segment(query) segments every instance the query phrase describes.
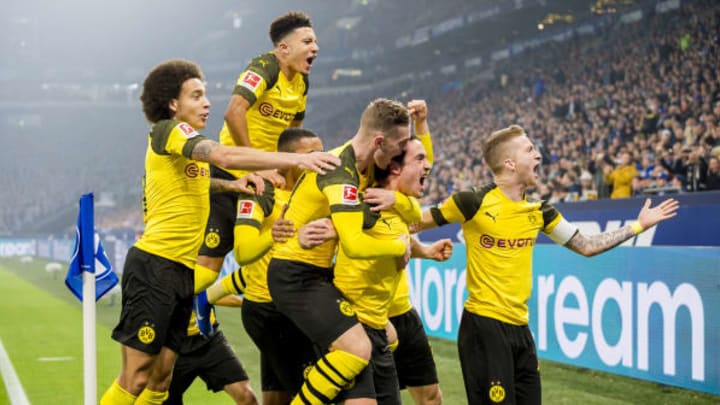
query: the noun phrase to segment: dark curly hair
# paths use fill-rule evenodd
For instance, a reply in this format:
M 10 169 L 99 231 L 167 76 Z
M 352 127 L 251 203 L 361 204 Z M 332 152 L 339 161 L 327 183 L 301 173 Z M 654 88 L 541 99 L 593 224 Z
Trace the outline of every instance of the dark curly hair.
M 297 28 L 308 27 L 313 27 L 310 18 L 305 13 L 298 11 L 293 11 L 281 16 L 277 18 L 271 23 L 269 32 L 270 38 L 274 46 L 277 46 L 280 41 L 287 35 Z
M 174 115 L 173 111 L 168 107 L 171 100 L 179 97 L 182 85 L 186 80 L 196 78 L 204 81 L 204 77 L 198 65 L 190 61 L 177 59 L 164 62 L 153 68 L 147 76 L 143 84 L 143 90 L 140 99 L 142 101 L 143 111 L 148 121 L 154 123 L 164 119 L 170 119 Z

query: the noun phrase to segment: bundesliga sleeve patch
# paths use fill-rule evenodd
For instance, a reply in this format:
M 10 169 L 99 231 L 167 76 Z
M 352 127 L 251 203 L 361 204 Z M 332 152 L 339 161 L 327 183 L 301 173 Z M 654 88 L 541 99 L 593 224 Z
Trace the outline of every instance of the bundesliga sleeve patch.
M 182 122 L 183 123 L 178 124 L 177 128 L 179 128 L 184 135 L 188 138 L 191 138 L 195 136 L 200 135 L 199 134 L 193 127 L 186 123 Z
M 346 205 L 355 205 L 359 204 L 357 187 L 353 185 L 343 185 L 342 191 L 343 191 L 342 199 L 342 203 Z
M 246 88 L 253 92 L 254 92 L 262 81 L 262 77 L 256 73 L 251 71 L 247 71 L 241 80 L 240 83 L 241 86 Z
M 246 200 L 242 200 L 238 202 L 237 218 L 252 218 L 253 209 L 255 204 L 255 201 Z

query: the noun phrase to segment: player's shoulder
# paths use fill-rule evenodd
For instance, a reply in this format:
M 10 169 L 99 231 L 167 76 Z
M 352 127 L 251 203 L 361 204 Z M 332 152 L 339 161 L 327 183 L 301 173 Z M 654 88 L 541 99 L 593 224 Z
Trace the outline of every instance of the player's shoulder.
M 249 64 L 246 70 L 250 70 L 261 75 L 267 81 L 274 84 L 277 80 L 280 70 L 280 65 L 274 51 L 270 51 L 259 55 L 253 58 Z
M 348 183 L 355 184 L 359 183 L 360 176 L 357 170 L 356 158 L 354 150 L 349 142 L 339 147 L 331 150 L 328 152 L 340 158 L 340 165 L 333 170 L 321 175 L 317 175 L 318 183 L 321 187 L 331 184 L 344 184 Z
M 452 195 L 452 199 L 458 204 L 469 204 L 479 206 L 481 205 L 487 195 L 497 191 L 497 185 L 494 183 L 489 183 L 479 187 L 473 187 L 467 190 L 458 191 Z
M 205 138 L 199 133 L 189 124 L 185 122 L 172 119 L 165 119 L 157 122 L 153 125 L 148 136 L 151 138 L 151 144 L 153 151 L 159 154 L 167 154 L 165 148 L 171 136 L 193 139 L 193 144 Z

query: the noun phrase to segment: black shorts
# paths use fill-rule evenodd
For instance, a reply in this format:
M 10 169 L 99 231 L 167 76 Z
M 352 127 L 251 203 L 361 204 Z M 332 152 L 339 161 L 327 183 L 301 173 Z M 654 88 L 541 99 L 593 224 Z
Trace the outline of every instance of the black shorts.
M 226 385 L 248 380 L 248 377 L 234 351 L 225 338 L 222 331 L 218 331 L 208 340 L 200 335 L 188 336 L 187 339 L 201 339 L 205 341 L 204 345 L 192 352 L 182 354 L 178 356 L 173 370 L 173 374 L 169 391 L 169 397 L 164 404 L 182 404 L 183 393 L 190 387 L 196 377 L 200 377 L 206 384 L 208 390 L 215 392 L 223 390 Z
M 387 335 L 385 330 L 379 330 L 363 325 L 372 345 L 372 352 L 369 364 L 355 379 L 354 385 L 350 388 L 343 391 L 337 396 L 336 401 L 339 403 L 345 400 L 355 398 L 376 398 L 378 405 L 397 405 L 401 404 L 400 390 L 396 371 L 392 355 L 388 347 Z
M 397 350 L 393 353 L 401 390 L 407 387 L 419 387 L 438 383 L 437 371 L 431 348 L 420 317 L 416 310 L 414 308 L 403 314 L 389 318 L 397 332 L 399 343 Z
M 204 239 L 199 251 L 199 255 L 214 257 L 224 257 L 233 249 L 234 241 L 234 228 L 236 220 L 237 206 L 238 198 L 239 194 L 235 192 L 219 192 L 210 194 L 210 211 L 206 226 Z M 235 177 L 229 173 L 221 169 L 211 165 L 210 169 L 211 177 L 229 180 L 235 180 Z
M 122 344 L 149 354 L 158 354 L 164 345 L 177 353 L 187 335 L 188 324 L 191 315 L 194 284 L 193 270 L 180 263 L 151 254 L 132 246 L 127 255 L 122 276 L 122 308 L 119 322 L 112 332 L 112 338 Z
M 263 391 L 286 391 L 293 395 L 299 390 L 304 381 L 304 370 L 315 363 L 318 358 L 314 345 L 287 317 L 278 311 L 273 303 L 258 303 L 245 299 L 242 306 L 242 319 L 246 332 L 258 348 L 261 354 L 261 383 Z
M 270 293 L 277 309 L 286 316 L 316 345 L 325 350 L 340 336 L 358 322 L 353 308 L 332 283 L 329 269 L 324 268 L 300 262 L 272 258 L 269 264 L 267 280 Z
M 458 348 L 465 387 L 469 404 L 525 404 L 532 405 L 541 403 L 541 384 L 534 341 L 527 325 L 521 326 L 513 325 L 490 318 L 476 315 L 465 310 L 462 316 L 458 336 Z

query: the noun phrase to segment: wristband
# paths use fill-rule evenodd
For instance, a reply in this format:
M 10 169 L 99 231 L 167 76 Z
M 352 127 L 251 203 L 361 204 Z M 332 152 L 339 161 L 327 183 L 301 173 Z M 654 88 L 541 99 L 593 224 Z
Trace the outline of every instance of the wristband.
M 637 235 L 641 233 L 645 230 L 643 226 L 638 222 L 640 221 L 636 221 L 631 224 L 631 227 L 633 234 Z

